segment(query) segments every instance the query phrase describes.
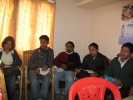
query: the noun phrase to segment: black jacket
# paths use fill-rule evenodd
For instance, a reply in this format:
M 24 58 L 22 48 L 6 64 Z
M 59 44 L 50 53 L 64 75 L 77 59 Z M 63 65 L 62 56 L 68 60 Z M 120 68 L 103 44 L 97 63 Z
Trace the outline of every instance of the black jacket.
M 22 61 L 19 56 L 16 50 L 13 49 L 11 52 L 13 58 L 13 62 L 12 66 L 15 66 L 16 67 L 22 64 Z M 3 49 L 0 49 L 0 60 L 1 58 Z
M 111 62 L 109 66 L 105 71 L 105 75 L 107 75 L 114 78 L 119 79 L 122 81 L 122 86 L 124 87 L 128 87 L 133 86 L 133 59 L 131 58 L 126 62 L 122 68 L 121 68 L 119 60 L 118 62 L 118 57 L 115 57 Z
M 103 75 L 106 68 L 108 67 L 109 63 L 108 58 L 100 53 L 99 52 L 97 56 L 93 61 L 93 57 L 89 54 L 84 57 L 82 64 L 82 69 L 87 70 L 93 70 L 95 72 L 100 76 L 102 76 Z

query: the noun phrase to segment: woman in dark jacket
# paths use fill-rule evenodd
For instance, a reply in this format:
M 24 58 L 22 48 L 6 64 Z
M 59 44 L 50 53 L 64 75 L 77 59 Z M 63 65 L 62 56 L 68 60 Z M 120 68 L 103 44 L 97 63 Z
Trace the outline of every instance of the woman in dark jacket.
M 9 69 L 9 67 L 17 67 L 22 64 L 22 62 L 18 54 L 14 48 L 15 48 L 15 41 L 13 37 L 9 36 L 8 36 L 3 40 L 2 44 L 2 48 L 0 50 L 0 58 L 2 62 L 2 66 L 1 66 L 5 71 L 5 69 Z M 13 74 L 15 72 L 12 72 L 12 74 L 8 75 L 4 73 L 6 84 L 7 93 L 8 97 L 8 100 L 12 100 L 14 99 L 15 91 L 15 82 L 16 76 L 17 75 Z

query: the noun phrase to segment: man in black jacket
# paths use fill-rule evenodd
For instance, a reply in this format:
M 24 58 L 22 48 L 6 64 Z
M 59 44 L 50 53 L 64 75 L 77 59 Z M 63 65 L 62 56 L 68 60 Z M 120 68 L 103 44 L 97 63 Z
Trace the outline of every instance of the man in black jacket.
M 130 87 L 133 86 L 133 60 L 131 56 L 132 56 L 133 52 L 133 44 L 128 42 L 128 43 L 123 44 L 123 46 L 121 48 L 119 56 L 114 58 L 111 62 L 109 66 L 105 71 L 105 75 L 115 78 L 116 78 L 116 81 L 112 82 L 118 87 L 119 87 L 120 92 L 122 97 L 123 98 L 127 97 L 129 93 Z M 108 94 L 110 93 L 105 93 Z M 111 100 L 113 100 L 112 98 Z
M 79 74 L 77 74 L 77 78 L 81 78 L 89 76 L 94 76 L 98 77 L 96 76 L 101 76 L 103 75 L 106 68 L 108 67 L 109 63 L 108 58 L 102 54 L 100 53 L 99 52 L 98 45 L 95 43 L 91 43 L 89 46 L 89 50 L 90 54 L 87 54 L 84 58 L 82 63 L 82 67 L 81 65 L 80 70 L 81 70 L 83 71 L 78 72 L 80 71 L 78 70 L 75 71 Z M 89 74 L 86 73 L 86 71 L 83 70 L 90 70 L 88 72 Z

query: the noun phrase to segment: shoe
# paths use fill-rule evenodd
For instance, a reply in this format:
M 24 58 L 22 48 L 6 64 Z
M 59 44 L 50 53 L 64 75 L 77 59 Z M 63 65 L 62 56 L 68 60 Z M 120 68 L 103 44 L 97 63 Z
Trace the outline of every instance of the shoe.
M 111 96 L 113 95 L 109 95 L 104 99 L 107 100 L 113 100 L 115 99 Z
M 55 100 L 61 100 L 60 97 L 61 97 L 61 93 L 55 93 Z
M 68 100 L 68 95 L 66 94 L 61 94 L 60 99 L 61 100 Z
M 115 100 L 113 98 L 107 97 L 106 96 L 105 100 Z

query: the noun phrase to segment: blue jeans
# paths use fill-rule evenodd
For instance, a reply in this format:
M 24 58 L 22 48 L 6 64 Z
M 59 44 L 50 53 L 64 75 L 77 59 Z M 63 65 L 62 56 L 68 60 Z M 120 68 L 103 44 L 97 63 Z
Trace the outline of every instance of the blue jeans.
M 40 99 L 45 100 L 47 100 L 48 91 L 49 87 L 50 79 L 50 74 L 49 73 L 45 75 L 42 75 L 38 74 L 33 70 L 29 70 L 28 73 L 28 78 L 30 82 L 31 86 L 32 93 L 33 99 L 34 100 Z M 42 81 L 41 87 L 39 81 L 39 80 L 43 80 Z
M 12 76 L 5 76 L 6 89 L 7 89 L 8 100 L 14 100 L 15 92 L 15 84 L 16 76 L 14 75 Z
M 54 85 L 55 93 L 60 93 L 59 84 L 59 82 L 63 77 L 65 81 L 65 87 L 62 91 L 63 94 L 67 94 L 68 93 L 71 86 L 74 82 L 74 72 L 72 71 L 64 71 L 60 72 L 55 72 L 54 79 Z

